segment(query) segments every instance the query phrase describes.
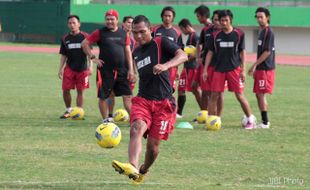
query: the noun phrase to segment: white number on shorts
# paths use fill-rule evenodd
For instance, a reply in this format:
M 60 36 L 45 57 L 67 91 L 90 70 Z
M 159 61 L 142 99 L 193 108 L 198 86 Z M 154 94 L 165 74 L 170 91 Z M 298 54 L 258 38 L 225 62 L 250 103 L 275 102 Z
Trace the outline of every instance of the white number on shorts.
M 184 86 L 185 84 L 185 79 L 180 79 L 179 81 L 179 85 Z
M 265 85 L 265 80 L 261 80 L 257 81 L 259 82 L 259 87 L 264 87 Z
M 161 125 L 159 133 L 162 134 L 164 134 L 168 125 L 168 121 L 161 121 Z

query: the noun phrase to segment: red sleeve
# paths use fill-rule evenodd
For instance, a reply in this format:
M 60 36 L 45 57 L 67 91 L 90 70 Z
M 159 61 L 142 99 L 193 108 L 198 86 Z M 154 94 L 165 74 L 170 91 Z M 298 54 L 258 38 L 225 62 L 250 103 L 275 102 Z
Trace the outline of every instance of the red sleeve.
M 93 44 L 95 42 L 99 41 L 100 38 L 99 31 L 98 29 L 96 30 L 88 36 L 87 35 L 87 40 L 91 43 L 89 44 Z
M 129 34 L 126 34 L 125 43 L 126 47 L 128 44 L 130 47 L 131 43 L 131 42 Z

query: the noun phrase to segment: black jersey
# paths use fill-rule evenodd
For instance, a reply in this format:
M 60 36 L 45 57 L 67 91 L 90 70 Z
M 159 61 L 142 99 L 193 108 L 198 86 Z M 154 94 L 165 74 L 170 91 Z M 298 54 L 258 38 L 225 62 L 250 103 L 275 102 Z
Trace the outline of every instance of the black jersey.
M 213 32 L 210 41 L 208 41 L 207 46 L 208 50 L 212 51 L 216 57 L 215 68 L 216 71 L 221 72 L 226 72 L 234 70 L 236 68 L 241 65 L 241 63 L 240 52 L 244 50 L 245 49 L 244 34 L 242 30 L 235 28 L 229 33 L 227 35 L 224 31 L 220 30 Z
M 63 36 L 61 40 L 61 44 L 59 53 L 67 57 L 67 64 L 73 71 L 77 71 L 78 72 L 83 71 L 87 69 L 87 57 L 83 50 L 81 46 L 81 42 L 89 35 L 85 32 L 81 32 L 75 35 L 69 34 Z
M 271 28 L 269 26 L 260 31 L 258 39 L 257 58 L 257 59 L 261 56 L 263 52 L 267 50 L 270 51 L 270 54 L 265 61 L 260 64 L 255 68 L 258 70 L 270 70 L 275 69 L 275 51 L 274 38 L 274 34 Z
M 169 70 L 165 71 L 158 75 L 153 75 L 153 67 L 157 64 L 163 64 L 165 63 L 174 57 L 176 52 L 180 48 L 177 44 L 163 37 L 157 37 L 152 39 L 149 43 L 139 46 L 134 50 L 133 55 L 135 62 L 139 75 L 139 88 L 138 95 L 146 99 L 151 100 L 161 100 L 166 98 L 170 98 L 172 95 L 172 87 L 170 81 Z
M 178 43 L 180 47 L 184 49 L 185 46 L 187 46 L 191 45 L 196 47 L 198 41 L 198 37 L 196 33 L 197 32 L 193 32 L 189 34 L 188 37 L 187 41 L 184 44 L 182 37 L 179 38 Z M 184 67 L 186 68 L 193 69 L 197 67 L 197 65 L 195 59 L 194 60 L 188 61 L 184 63 Z
M 177 43 L 179 38 L 180 38 L 181 34 L 181 32 L 177 29 L 174 27 L 172 27 L 168 29 L 166 28 L 162 25 L 157 25 L 159 26 L 155 26 L 152 30 L 152 36 L 155 37 L 162 36 L 166 37 L 170 40 L 175 42 L 176 43 Z
M 203 66 L 205 63 L 205 59 L 208 51 L 207 47 L 207 43 L 210 39 L 211 41 L 211 36 L 213 32 L 217 31 L 218 29 L 215 28 L 215 25 L 208 25 L 210 26 L 206 28 L 205 35 L 205 44 L 203 52 Z M 216 56 L 213 56 L 213 57 L 209 66 L 215 66 L 216 62 Z
M 208 50 L 207 47 L 206 49 L 208 38 L 209 40 L 212 32 L 209 29 L 214 25 L 210 24 L 209 24 L 202 28 L 202 29 L 200 33 L 199 40 L 199 45 L 203 46 L 202 47 L 201 49 L 201 53 L 200 55 L 203 60 L 202 62 L 204 65 L 204 61 Z

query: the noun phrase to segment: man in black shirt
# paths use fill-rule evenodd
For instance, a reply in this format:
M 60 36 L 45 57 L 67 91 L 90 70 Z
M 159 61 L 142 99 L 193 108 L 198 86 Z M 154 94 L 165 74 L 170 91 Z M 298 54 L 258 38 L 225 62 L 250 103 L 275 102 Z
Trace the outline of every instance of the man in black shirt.
M 246 129 L 252 129 L 256 127 L 255 124 L 256 120 L 252 112 L 249 104 L 243 92 L 244 91 L 245 73 L 245 51 L 244 34 L 242 30 L 233 27 L 232 25 L 233 13 L 229 10 L 221 10 L 219 13 L 219 17 L 221 26 L 221 30 L 216 31 L 212 33 L 211 41 L 210 39 L 207 44 L 208 52 L 206 58 L 203 75 L 204 80 L 206 80 L 208 74 L 207 69 L 214 55 L 216 57 L 215 70 L 212 77 L 211 88 L 211 97 L 208 106 L 209 115 L 217 115 L 217 102 L 220 95 L 224 90 L 225 86 L 225 81 L 227 81 L 228 86 L 228 90 L 234 92 L 236 97 L 240 104 L 246 116 L 246 122 L 242 122 L 243 127 Z
M 124 106 L 129 113 L 131 109 L 131 100 L 132 94 L 131 90 L 129 86 L 129 82 L 134 82 L 135 78 L 133 70 L 132 59 L 130 45 L 130 39 L 127 33 L 117 25 L 119 16 L 118 11 L 111 9 L 105 13 L 106 24 L 103 28 L 95 30 L 89 37 L 82 42 L 82 48 L 97 66 L 97 83 L 99 103 L 99 108 L 103 121 L 104 122 L 108 122 L 107 117 L 108 106 L 106 100 L 110 95 L 113 90 L 115 96 L 122 96 L 123 100 Z M 91 52 L 90 45 L 96 42 L 99 47 L 99 59 Z M 129 64 L 127 68 L 125 64 Z
M 115 170 L 126 175 L 134 180 L 134 183 L 140 183 L 144 181 L 144 176 L 157 158 L 159 151 L 159 147 L 161 140 L 167 140 L 169 135 L 173 131 L 176 112 L 176 107 L 172 92 L 172 85 L 170 82 L 169 69 L 177 66 L 187 61 L 187 55 L 181 50 L 177 44 L 164 37 L 158 37 L 152 38 L 151 33 L 149 20 L 143 14 L 135 17 L 133 24 L 133 31 L 134 37 L 139 45 L 133 53 L 135 64 L 139 74 L 139 91 L 137 96 L 132 99 L 132 110 L 130 118 L 131 127 L 128 153 L 129 159 L 129 163 L 122 163 L 115 160 L 111 163 Z M 148 138 L 144 162 L 139 168 L 139 161 L 142 148 L 142 137 Z
M 260 27 L 258 39 L 257 59 L 255 63 L 251 67 L 248 71 L 249 75 L 253 75 L 254 79 L 254 84 L 253 91 L 256 95 L 258 103 L 258 106 L 261 112 L 262 122 L 256 126 L 259 128 L 270 128 L 270 123 L 268 119 L 267 111 L 268 107 L 267 99 L 265 94 L 272 94 L 273 89 L 274 85 L 275 71 L 274 73 L 275 67 L 275 56 L 274 33 L 269 25 L 270 19 L 270 13 L 268 9 L 262 7 L 258 7 L 255 13 L 255 16 Z
M 61 119 L 65 119 L 69 117 L 70 112 L 72 111 L 71 104 L 71 97 L 70 90 L 77 88 L 77 100 L 76 98 L 77 107 L 83 107 L 83 93 L 86 88 L 89 88 L 89 77 L 87 77 L 93 73 L 91 60 L 87 65 L 87 56 L 83 51 L 81 47 L 81 43 L 88 35 L 87 33 L 80 31 L 80 21 L 78 15 L 70 15 L 68 18 L 68 28 L 70 29 L 70 33 L 67 34 L 62 37 L 60 50 L 59 52 L 61 55 L 59 70 L 58 75 L 62 81 L 63 97 L 66 108 L 66 110 L 64 114 L 60 116 Z

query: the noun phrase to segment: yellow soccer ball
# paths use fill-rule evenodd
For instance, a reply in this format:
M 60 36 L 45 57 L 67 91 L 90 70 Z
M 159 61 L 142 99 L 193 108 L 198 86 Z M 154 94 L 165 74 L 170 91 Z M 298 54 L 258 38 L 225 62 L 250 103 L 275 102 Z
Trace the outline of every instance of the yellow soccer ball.
M 70 117 L 71 118 L 75 120 L 83 120 L 84 118 L 85 113 L 83 109 L 84 108 L 78 107 L 73 107 L 72 110 L 69 115 Z
M 201 124 L 207 123 L 206 122 L 208 115 L 208 111 L 206 110 L 202 110 L 199 112 L 198 113 L 196 117 L 197 122 Z
M 117 125 L 113 123 L 104 123 L 106 124 L 101 124 L 97 127 L 95 135 L 97 144 L 101 147 L 104 148 L 112 148 L 117 146 L 120 142 L 122 137 L 121 132 L 121 131 Z
M 196 57 L 196 47 L 192 45 L 188 45 L 190 46 L 185 46 L 184 51 L 187 55 L 191 55 L 192 57 Z
M 221 126 L 221 118 L 219 116 L 211 115 L 212 116 L 208 116 L 207 120 L 206 125 L 207 130 L 213 131 L 217 131 L 220 130 Z
M 113 117 L 114 121 L 117 122 L 125 122 L 129 120 L 129 115 L 127 111 L 123 109 L 118 109 L 114 112 Z

